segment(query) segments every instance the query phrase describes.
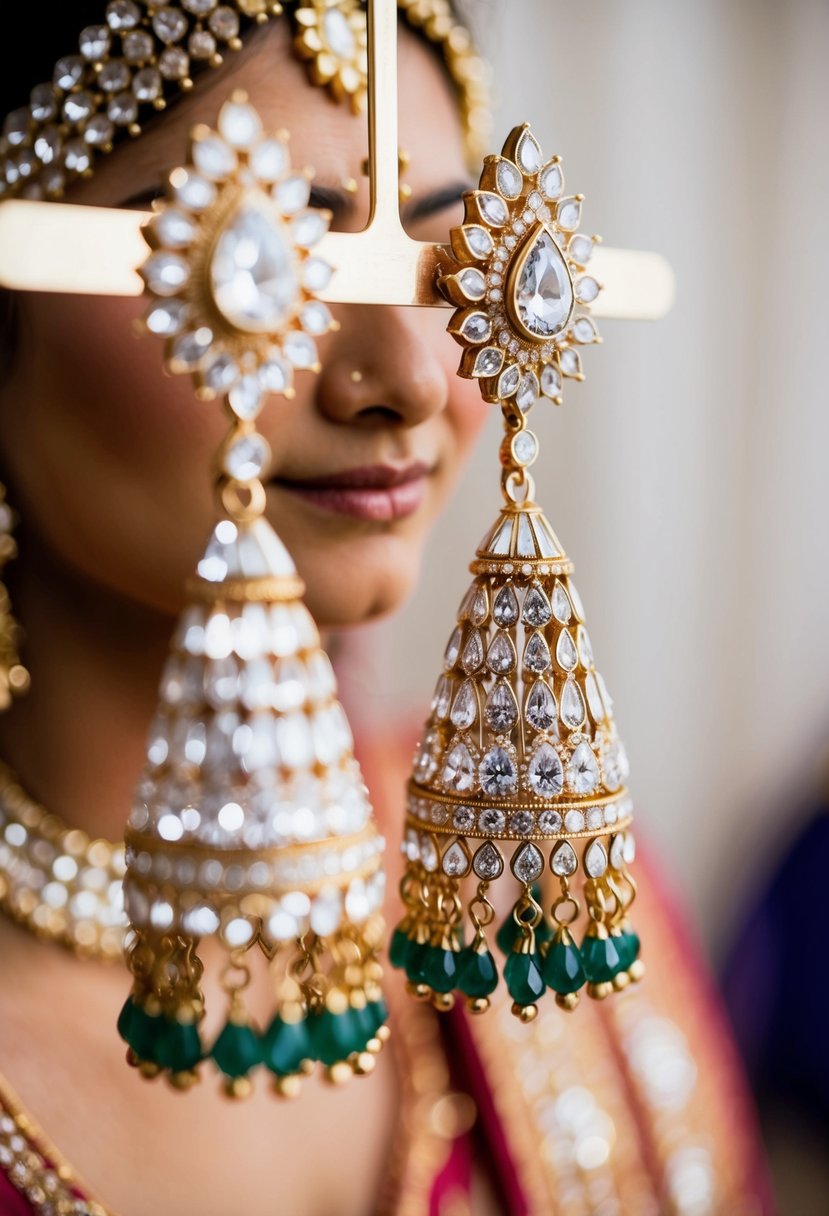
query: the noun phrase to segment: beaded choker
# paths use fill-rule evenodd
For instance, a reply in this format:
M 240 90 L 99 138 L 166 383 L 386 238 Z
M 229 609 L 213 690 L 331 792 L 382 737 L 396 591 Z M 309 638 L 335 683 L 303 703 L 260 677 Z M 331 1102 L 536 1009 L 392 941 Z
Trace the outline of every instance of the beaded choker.
M 60 943 L 82 956 L 121 960 L 127 923 L 123 908 L 122 881 L 125 870 L 124 845 L 91 838 L 81 829 L 67 827 L 61 820 L 26 795 L 12 769 L 0 763 L 0 906 L 12 919 L 42 938 Z

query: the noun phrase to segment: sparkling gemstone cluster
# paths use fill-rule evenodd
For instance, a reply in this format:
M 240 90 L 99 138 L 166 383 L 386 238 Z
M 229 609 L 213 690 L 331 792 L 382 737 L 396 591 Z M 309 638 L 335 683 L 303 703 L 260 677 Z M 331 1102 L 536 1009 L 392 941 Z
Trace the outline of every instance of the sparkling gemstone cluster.
M 159 930 L 181 929 L 203 935 L 208 921 L 216 932 L 225 907 L 255 909 L 277 941 L 300 937 L 310 924 L 317 933 L 335 932 L 347 907 L 350 921 L 363 921 L 381 905 L 382 881 L 377 875 L 382 844 L 371 824 L 371 806 L 353 753 L 351 732 L 336 693 L 336 679 L 309 612 L 299 598 L 294 564 L 269 524 L 260 518 L 248 526 L 220 520 L 198 566 L 202 597 L 191 603 L 181 617 L 160 683 L 159 712 L 149 731 L 147 759 L 130 816 L 125 894 L 131 923 Z M 234 581 L 285 580 L 296 588 L 294 598 L 233 600 L 225 590 Z
M 309 206 L 310 172 L 292 170 L 285 139 L 265 132 L 256 110 L 238 93 L 220 109 L 216 131 L 204 126 L 194 130 L 189 164 L 169 174 L 167 201 L 144 229 L 154 250 L 140 269 L 154 302 L 146 317 L 147 330 L 166 339 L 166 364 L 171 372 L 192 373 L 200 396 L 225 395 L 232 413 L 243 423 L 253 422 L 269 392 L 291 396 L 294 370 L 319 368 L 316 339 L 336 326 L 328 307 L 314 296 L 329 283 L 333 267 L 312 250 L 329 228 L 330 212 Z M 225 455 L 227 474 L 241 481 L 260 474 L 270 454 L 263 438 L 244 433 Z
M 514 504 L 507 495 L 507 504 L 480 544 L 471 568 L 475 577 L 461 603 L 413 765 L 402 851 L 407 869 L 402 890 L 407 912 L 392 936 L 391 961 L 406 972 L 412 990 L 446 1009 L 460 992 L 474 1012 L 485 1010 L 500 975 L 485 930 L 495 913 L 485 892 L 506 870 L 505 842 L 514 841 L 508 866 L 521 892 L 495 938 L 506 958 L 503 974 L 517 1017 L 530 1021 L 547 988 L 564 1009 L 574 1008 L 581 988 L 598 999 L 640 977 L 639 940 L 627 916 L 636 891 L 626 869 L 634 857 L 627 759 L 613 719 L 611 698 L 596 665 L 570 561 L 539 507 L 530 500 Z M 586 933 L 578 944 L 569 929 L 579 915 L 581 895 L 575 896 L 569 885 L 577 877 L 589 910 Z M 462 892 L 469 881 L 467 916 L 475 931 L 471 944 L 465 944 Z M 551 884 L 561 891 L 546 913 L 541 902 Z
M 546 161 L 535 137 L 527 124 L 512 130 L 499 156 L 486 157 L 478 188 L 465 194 L 465 222 L 451 231 L 455 266 L 439 280 L 444 294 L 457 308 L 447 329 L 464 348 L 459 374 L 479 381 L 484 398 L 493 402 L 513 401 L 524 416 L 541 398 L 560 403 L 564 378 L 583 379 L 579 348 L 601 340 L 588 310 L 601 289 L 596 279 L 586 270 L 597 239 L 580 233 L 582 195 L 564 196 L 564 172 L 558 156 Z M 525 450 L 516 454 L 521 464 L 530 464 L 535 437 L 525 431 L 517 441 Z

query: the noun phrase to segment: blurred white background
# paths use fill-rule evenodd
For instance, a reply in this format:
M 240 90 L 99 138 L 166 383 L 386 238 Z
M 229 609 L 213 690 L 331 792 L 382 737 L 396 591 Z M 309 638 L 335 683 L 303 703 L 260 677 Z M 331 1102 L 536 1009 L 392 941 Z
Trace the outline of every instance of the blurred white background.
M 603 322 L 604 345 L 585 352 L 586 383 L 569 388 L 563 409 L 536 407 L 531 423 L 542 439 L 536 494 L 574 561 L 598 662 L 615 699 L 617 722 L 629 748 L 641 832 L 662 854 L 715 956 L 743 898 L 797 827 L 798 795 L 811 781 L 829 735 L 829 494 L 825 273 L 829 260 L 829 70 L 829 7 L 824 0 L 623 0 L 583 0 L 577 6 L 543 0 L 475 0 L 471 7 L 494 71 L 498 106 L 493 152 L 513 125 L 530 119 L 546 153 L 561 153 L 569 188 L 586 194 L 584 227 L 614 246 L 660 250 L 677 275 L 677 302 L 669 318 L 657 323 Z M 475 547 L 499 509 L 496 411 L 430 552 L 417 596 L 402 614 L 374 629 L 362 653 L 373 653 L 376 710 L 384 716 L 425 712 Z

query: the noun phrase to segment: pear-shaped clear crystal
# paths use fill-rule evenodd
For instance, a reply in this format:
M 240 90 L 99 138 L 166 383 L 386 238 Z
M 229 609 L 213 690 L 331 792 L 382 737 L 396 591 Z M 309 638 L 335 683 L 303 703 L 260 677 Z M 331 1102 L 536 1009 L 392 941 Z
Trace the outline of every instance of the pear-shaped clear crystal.
M 539 878 L 544 868 L 544 861 L 543 856 L 537 846 L 531 842 L 526 842 L 518 848 L 511 861 L 511 868 L 516 878 L 523 883 L 529 884 Z
M 513 792 L 517 785 L 517 775 L 514 763 L 508 752 L 503 748 L 497 746 L 490 749 L 485 755 L 479 767 L 479 779 L 483 790 L 486 795 L 492 797 L 502 797 Z
M 527 698 L 525 708 L 525 717 L 530 726 L 537 731 L 549 731 L 556 725 L 557 713 L 554 696 L 548 685 L 542 680 L 537 680 L 532 686 Z
M 458 840 L 454 840 L 443 855 L 442 864 L 443 872 L 451 877 L 462 877 L 468 873 L 470 866 L 470 859 L 467 852 Z
M 485 841 L 475 853 L 472 864 L 476 876 L 483 881 L 491 881 L 499 877 L 503 871 L 504 865 L 502 855 L 496 846 L 490 841 Z
M 584 701 L 580 690 L 573 677 L 568 677 L 561 695 L 560 704 L 562 721 L 569 729 L 574 730 L 581 726 L 584 720 L 585 712 Z
M 567 780 L 569 788 L 579 794 L 589 794 L 594 792 L 599 784 L 599 769 L 595 755 L 589 743 L 583 740 L 574 751 L 567 766 Z
M 213 299 L 218 309 L 233 326 L 245 332 L 275 332 L 297 300 L 299 288 L 290 249 L 280 230 L 281 225 L 264 197 L 254 197 L 243 203 L 222 231 L 211 255 L 209 272 Z
M 511 585 L 507 584 L 498 591 L 493 603 L 493 617 L 496 623 L 503 628 L 507 628 L 517 623 L 519 616 L 519 607 L 515 593 Z
M 534 338 L 549 338 L 561 332 L 568 322 L 573 306 L 573 287 L 568 268 L 559 248 L 546 228 L 540 225 L 536 236 L 531 237 L 526 252 L 522 255 L 513 291 L 513 306 L 521 324 Z
M 468 674 L 472 674 L 480 668 L 484 659 L 483 643 L 479 632 L 476 628 L 470 634 L 464 646 L 461 658 L 461 664 Z
M 571 636 L 565 628 L 559 635 L 556 647 L 556 658 L 559 666 L 565 670 L 570 671 L 576 667 L 578 659 L 575 645 Z
M 584 867 L 587 874 L 593 878 L 597 878 L 601 876 L 607 868 L 608 860 L 606 851 L 600 841 L 594 840 L 587 848 L 584 855 Z
M 543 627 L 550 621 L 552 613 L 550 602 L 542 588 L 537 584 L 533 584 L 528 589 L 523 603 L 522 618 L 523 622 L 532 627 Z
M 487 654 L 487 665 L 492 672 L 499 675 L 508 673 L 513 670 L 516 664 L 516 655 L 514 646 L 511 639 L 506 633 L 498 631 L 490 645 Z
M 437 870 L 439 863 L 439 852 L 437 846 L 433 837 L 426 835 L 421 839 L 420 850 L 420 855 L 423 866 L 429 872 L 433 872 Z
M 565 625 L 569 622 L 572 615 L 572 607 L 566 591 L 561 583 L 557 582 L 553 593 L 552 602 L 552 610 L 556 620 Z
M 500 160 L 496 172 L 496 177 L 498 189 L 505 198 L 516 199 L 521 192 L 523 183 L 521 175 L 513 163 L 507 160 Z
M 535 748 L 527 770 L 527 781 L 529 786 L 538 797 L 551 798 L 559 794 L 563 788 L 564 778 L 563 769 L 560 758 L 555 748 L 546 741 L 542 741 Z
M 446 669 L 451 669 L 457 661 L 462 640 L 462 629 L 459 624 L 454 630 L 449 640 L 444 656 L 444 661 Z
M 529 129 L 525 129 L 518 142 L 516 157 L 518 163 L 525 174 L 530 175 L 538 172 L 541 167 L 542 160 L 541 151 L 539 145 Z
M 510 731 L 516 723 L 518 716 L 518 708 L 514 693 L 507 683 L 500 681 L 493 688 L 488 696 L 485 708 L 485 717 L 490 728 L 496 735 Z
M 594 673 L 590 672 L 585 679 L 585 688 L 587 696 L 588 706 L 592 717 L 596 723 L 603 721 L 606 716 L 604 706 L 601 699 L 598 686 Z
M 455 698 L 450 717 L 453 724 L 458 730 L 465 730 L 472 726 L 477 719 L 478 711 L 477 699 L 474 687 L 471 681 L 466 680 L 461 686 Z
M 534 631 L 530 636 L 524 649 L 523 664 L 526 669 L 536 674 L 542 674 L 551 666 L 551 658 L 548 645 L 542 633 Z
M 463 742 L 457 742 L 444 757 L 444 763 L 441 778 L 443 784 L 446 789 L 460 792 L 471 789 L 474 783 L 475 772 L 474 763 L 468 748 Z
M 550 864 L 553 873 L 560 877 L 568 877 L 575 873 L 578 867 L 577 857 L 572 847 L 568 841 L 561 841 L 552 852 Z
M 579 626 L 577 633 L 579 658 L 582 664 L 586 669 L 590 669 L 594 663 L 594 658 L 589 636 L 584 626 Z
M 468 614 L 469 619 L 473 625 L 480 626 L 487 620 L 489 608 L 487 591 L 485 586 L 473 587 L 473 593 L 469 603 Z
M 610 864 L 614 869 L 621 870 L 624 868 L 624 833 L 617 833 L 611 840 L 609 859 L 610 859 Z

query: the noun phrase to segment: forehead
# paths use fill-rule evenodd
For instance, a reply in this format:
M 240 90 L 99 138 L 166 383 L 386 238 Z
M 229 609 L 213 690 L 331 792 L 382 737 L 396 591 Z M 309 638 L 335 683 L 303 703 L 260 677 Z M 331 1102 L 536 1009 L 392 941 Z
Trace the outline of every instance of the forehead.
M 192 91 L 155 119 L 140 136 L 99 160 L 93 177 L 72 189 L 73 201 L 113 203 L 130 191 L 157 186 L 168 171 L 185 160 L 189 129 L 198 122 L 214 124 L 220 106 L 234 89 L 243 89 L 261 114 L 266 130 L 289 130 L 293 163 L 314 165 L 319 182 L 337 184 L 346 178 L 359 178 L 361 165 L 367 153 L 367 128 L 365 115 L 354 116 L 347 102 L 334 101 L 324 88 L 310 84 L 306 68 L 292 53 L 290 23 L 277 19 L 258 29 L 239 52 L 228 57 L 222 68 L 205 71 Z M 463 130 L 456 95 L 437 48 L 433 49 L 400 23 L 398 45 L 398 82 L 400 143 L 413 158 L 408 181 L 437 181 L 464 170 Z

